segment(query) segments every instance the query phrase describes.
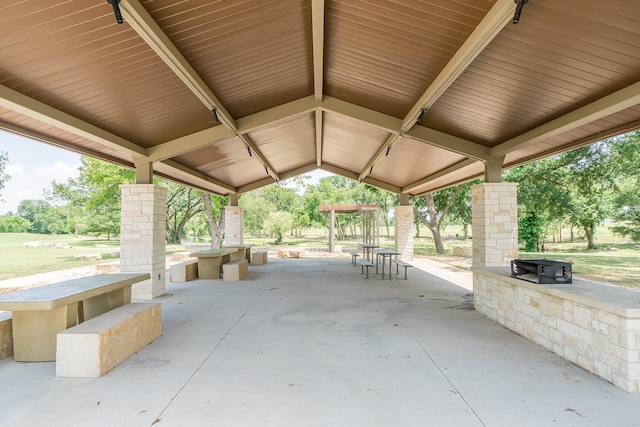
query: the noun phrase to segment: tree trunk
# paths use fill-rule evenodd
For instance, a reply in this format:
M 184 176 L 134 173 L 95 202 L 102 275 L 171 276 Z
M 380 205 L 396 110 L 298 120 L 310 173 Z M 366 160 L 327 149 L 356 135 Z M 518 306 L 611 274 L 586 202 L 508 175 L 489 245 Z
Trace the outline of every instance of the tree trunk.
M 211 244 L 211 249 L 219 249 L 221 246 L 222 232 L 223 234 L 225 219 L 225 210 L 223 209 L 220 210 L 220 222 L 218 223 L 213 215 L 213 208 L 210 196 L 208 193 L 203 193 L 201 196 L 204 205 L 208 223 L 209 225 L 209 232 L 212 239 Z
M 594 237 L 595 233 L 595 224 L 592 222 L 588 223 L 583 224 L 583 228 L 585 232 L 585 236 L 587 237 L 588 245 L 588 249 L 595 249 Z
M 432 194 L 430 193 L 424 196 L 426 202 L 429 219 L 422 215 L 418 210 L 414 208 L 414 213 L 431 232 L 433 237 L 437 254 L 445 254 L 445 248 L 440 231 L 441 219 L 437 217 L 435 203 Z

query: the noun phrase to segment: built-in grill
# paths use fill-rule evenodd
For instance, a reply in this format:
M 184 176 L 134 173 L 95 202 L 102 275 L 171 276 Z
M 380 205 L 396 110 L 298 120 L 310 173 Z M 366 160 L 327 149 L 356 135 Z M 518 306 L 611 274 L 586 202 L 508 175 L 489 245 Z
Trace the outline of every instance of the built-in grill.
M 547 259 L 515 259 L 511 261 L 511 276 L 517 278 L 541 284 L 572 284 L 572 272 L 571 263 L 555 261 Z

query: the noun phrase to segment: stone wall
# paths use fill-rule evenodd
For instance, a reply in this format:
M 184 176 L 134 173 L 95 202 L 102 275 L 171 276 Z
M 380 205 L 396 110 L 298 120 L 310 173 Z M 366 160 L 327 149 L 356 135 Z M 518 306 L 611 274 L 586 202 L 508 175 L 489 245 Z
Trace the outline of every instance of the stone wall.
M 573 285 L 540 285 L 511 277 L 506 269 L 484 269 L 474 268 L 474 301 L 476 310 L 509 329 L 586 369 L 628 392 L 636 394 L 640 393 L 640 309 L 633 307 L 640 296 L 640 292 L 575 280 Z
M 147 184 L 121 185 L 122 202 L 121 223 L 121 248 L 120 269 L 121 273 L 150 273 L 152 279 L 132 285 L 132 299 L 148 299 L 155 298 L 163 294 L 165 290 L 166 259 L 166 188 L 159 186 Z

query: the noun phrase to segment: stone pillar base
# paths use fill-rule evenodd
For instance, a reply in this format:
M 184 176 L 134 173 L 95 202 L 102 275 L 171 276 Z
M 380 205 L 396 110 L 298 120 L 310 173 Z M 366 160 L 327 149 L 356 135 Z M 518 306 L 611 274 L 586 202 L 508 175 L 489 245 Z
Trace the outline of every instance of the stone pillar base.
M 150 184 L 121 185 L 122 202 L 121 223 L 121 247 L 120 270 L 124 273 L 147 273 L 151 274 L 151 279 L 132 286 L 132 299 L 151 299 L 163 295 L 165 291 L 166 255 L 166 188 Z
M 518 257 L 517 188 L 518 183 L 483 183 L 473 186 L 472 191 L 472 231 L 473 253 L 473 266 L 484 267 L 509 266 L 511 260 Z
M 414 236 L 415 232 L 414 225 L 414 219 L 413 206 L 407 206 L 401 205 L 395 207 L 395 246 L 397 251 L 402 254 L 398 257 L 407 260 L 412 260 L 414 255 Z

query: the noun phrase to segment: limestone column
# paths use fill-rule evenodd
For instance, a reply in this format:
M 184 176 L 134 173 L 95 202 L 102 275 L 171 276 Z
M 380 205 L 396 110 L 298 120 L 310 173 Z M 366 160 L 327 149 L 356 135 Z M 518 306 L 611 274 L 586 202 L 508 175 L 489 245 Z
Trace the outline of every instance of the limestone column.
M 400 205 L 395 207 L 395 244 L 396 250 L 402 254 L 399 257 L 405 260 L 409 260 L 413 259 L 414 253 L 414 237 L 415 233 L 413 215 L 413 206 L 409 204 L 407 195 L 401 193 L 401 198 Z
M 510 265 L 510 261 L 518 256 L 518 231 L 517 208 L 517 183 L 502 183 L 488 182 L 475 185 L 472 189 L 472 229 L 473 263 L 474 267 L 506 266 Z
M 225 230 L 224 245 L 234 246 L 235 245 L 243 245 L 244 222 L 243 215 L 243 208 L 238 206 L 225 206 Z
M 166 253 L 166 188 L 151 184 L 121 185 L 122 204 L 121 209 L 121 246 L 120 269 L 122 273 L 147 273 L 151 274 L 151 280 L 132 285 L 132 298 L 143 299 L 151 299 L 163 295 L 165 291 Z

